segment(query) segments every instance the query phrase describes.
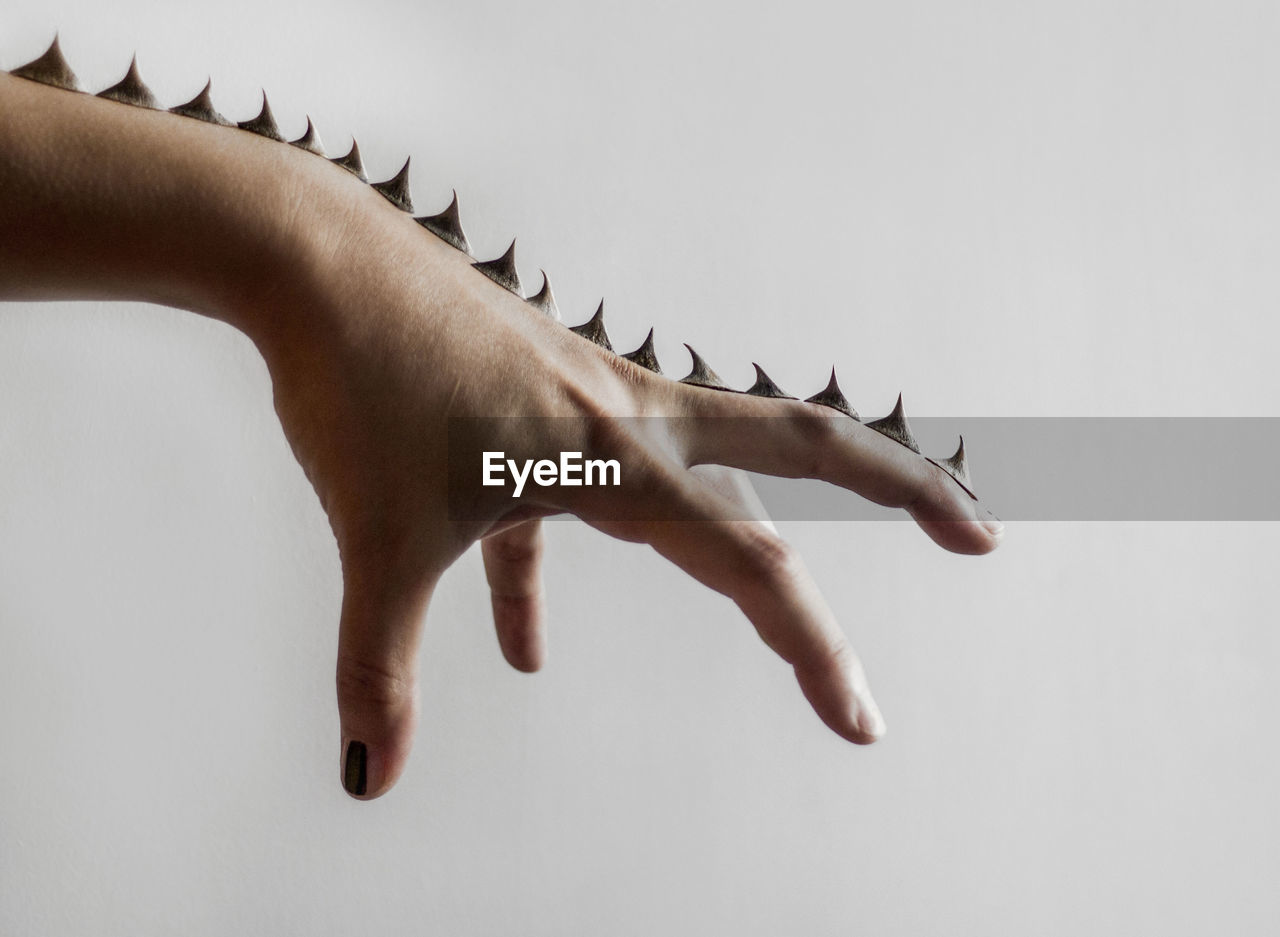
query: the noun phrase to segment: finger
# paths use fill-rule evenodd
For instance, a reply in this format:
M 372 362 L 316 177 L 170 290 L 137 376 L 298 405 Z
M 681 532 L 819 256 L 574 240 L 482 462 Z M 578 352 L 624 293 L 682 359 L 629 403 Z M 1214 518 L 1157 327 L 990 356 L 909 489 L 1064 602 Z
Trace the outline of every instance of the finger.
M 346 571 L 339 641 L 336 683 L 342 736 L 341 777 L 346 792 L 359 799 L 374 799 L 391 788 L 402 773 L 410 751 L 418 714 L 417 652 L 424 616 L 435 581 L 426 577 L 397 579 L 372 563 L 369 570 Z
M 812 478 L 839 485 L 881 505 L 904 508 L 938 544 L 953 552 L 982 554 L 996 548 L 1004 526 L 948 474 L 911 449 L 832 408 L 797 400 L 765 398 L 688 386 L 683 398 L 684 411 L 692 418 L 679 420 L 676 432 L 686 464 L 714 463 L 776 476 Z
M 647 543 L 698 581 L 734 600 L 769 647 L 791 664 L 803 692 L 818 715 L 834 732 L 855 743 L 870 744 L 884 733 L 884 722 L 870 692 L 861 664 L 796 551 L 761 522 L 750 517 L 688 473 L 676 471 L 653 499 L 656 503 L 635 506 L 632 518 L 619 518 L 616 510 L 605 514 L 583 514 L 585 521 L 613 536 Z M 687 521 L 651 520 L 663 516 L 686 517 Z
M 544 547 L 541 519 L 533 519 L 487 537 L 480 542 L 486 575 L 490 587 L 494 621 L 501 650 L 508 663 L 517 670 L 532 673 L 542 668 L 546 653 L 544 592 L 541 579 L 541 559 Z

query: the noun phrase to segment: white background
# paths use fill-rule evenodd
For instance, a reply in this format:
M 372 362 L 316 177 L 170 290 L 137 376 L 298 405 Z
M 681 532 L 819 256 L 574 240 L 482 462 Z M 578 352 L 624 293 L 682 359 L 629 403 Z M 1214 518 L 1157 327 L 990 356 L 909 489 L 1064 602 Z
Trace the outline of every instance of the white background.
M 0 307 L 0 933 L 15 934 L 437 933 L 463 935 L 1272 934 L 1280 873 L 1274 568 L 1280 536 L 1276 525 L 1012 523 L 1001 551 L 981 559 L 944 555 L 908 523 L 780 525 L 804 553 L 865 659 L 890 729 L 882 744 L 858 750 L 827 732 L 730 602 L 697 587 L 644 548 L 613 543 L 573 522 L 550 525 L 551 663 L 535 678 L 509 671 L 497 652 L 477 553 L 448 574 L 429 613 L 421 663 L 424 715 L 407 775 L 383 801 L 360 805 L 341 792 L 332 676 L 340 593 L 339 564 L 323 515 L 274 422 L 266 372 L 249 341 L 221 324 L 155 307 L 83 303 Z M 438 211 L 457 187 L 476 254 L 493 257 L 517 234 L 526 283 L 549 269 L 567 321 L 582 322 L 605 294 L 616 344 L 633 348 L 653 324 L 667 370 L 683 373 L 685 340 L 739 387 L 759 359 L 784 388 L 814 393 L 834 360 L 855 406 L 878 416 L 902 389 L 912 414 L 964 416 L 1275 415 L 1280 185 L 1280 14 L 1271 2 L 956 2 L 735 4 L 555 2 L 181 3 L 8 0 L 0 17 L 0 67 L 12 68 L 42 53 L 55 27 L 86 87 L 116 82 L 136 48 L 144 77 L 167 105 L 189 99 L 212 73 L 216 105 L 234 120 L 253 116 L 264 85 L 286 134 L 300 134 L 309 112 L 332 152 L 357 136 L 373 177 L 390 177 L 410 152 L 419 212 Z

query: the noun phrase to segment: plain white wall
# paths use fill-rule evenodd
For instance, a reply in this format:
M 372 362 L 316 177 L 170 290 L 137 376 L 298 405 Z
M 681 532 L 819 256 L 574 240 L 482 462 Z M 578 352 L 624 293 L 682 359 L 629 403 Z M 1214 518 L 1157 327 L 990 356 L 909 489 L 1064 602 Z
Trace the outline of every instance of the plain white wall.
M 248 341 L 222 325 L 156 307 L 87 303 L 0 306 L 0 933 L 11 934 L 437 933 L 448 934 L 1266 934 L 1275 924 L 1280 873 L 1274 565 L 1280 530 L 1266 524 L 1012 524 L 1003 549 L 983 560 L 943 555 L 908 523 L 779 525 L 802 549 L 865 659 L 891 731 L 874 749 L 848 747 L 826 731 L 730 603 L 696 586 L 644 549 L 611 542 L 573 522 L 550 525 L 551 664 L 532 679 L 501 663 L 477 554 L 449 573 L 430 612 L 422 662 L 424 716 L 408 773 L 390 797 L 360 805 L 341 792 L 332 675 L 341 581 L 326 521 L 274 422 L 265 370 Z M 39 55 L 55 28 L 86 86 L 114 83 L 136 48 L 144 77 L 167 104 L 188 99 L 212 73 L 217 106 L 236 120 L 253 115 L 263 85 L 286 132 L 300 132 L 309 112 L 334 152 L 356 133 L 373 175 L 390 175 L 411 152 L 419 209 L 438 210 L 456 186 L 477 254 L 495 255 L 518 233 L 523 274 L 549 269 L 568 321 L 582 321 L 605 294 L 616 344 L 631 348 L 655 324 L 662 359 L 679 372 L 687 340 L 740 385 L 758 359 L 783 386 L 813 392 L 835 359 L 854 404 L 874 416 L 902 389 L 914 414 L 965 416 L 1275 414 L 1280 221 L 1277 7 L 1260 2 L 787 3 L 769 9 L 722 3 L 190 3 L 9 0 L 0 14 L 0 67 Z

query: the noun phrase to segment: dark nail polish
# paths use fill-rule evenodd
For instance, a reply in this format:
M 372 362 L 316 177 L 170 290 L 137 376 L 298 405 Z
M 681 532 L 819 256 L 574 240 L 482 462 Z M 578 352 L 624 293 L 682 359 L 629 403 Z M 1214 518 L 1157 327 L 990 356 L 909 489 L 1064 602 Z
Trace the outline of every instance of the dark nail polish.
M 367 747 L 363 742 L 353 741 L 348 744 L 345 762 L 344 777 L 344 787 L 351 795 L 362 796 L 367 792 Z

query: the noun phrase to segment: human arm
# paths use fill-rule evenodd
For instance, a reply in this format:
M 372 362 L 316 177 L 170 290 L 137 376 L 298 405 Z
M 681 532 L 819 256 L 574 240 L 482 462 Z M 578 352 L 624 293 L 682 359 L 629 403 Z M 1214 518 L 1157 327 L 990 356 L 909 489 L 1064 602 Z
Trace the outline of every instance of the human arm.
M 887 504 L 907 506 L 937 541 L 959 552 L 984 552 L 995 545 L 972 500 L 938 469 L 884 437 L 820 405 L 716 392 L 675 382 L 632 365 L 560 327 L 473 270 L 470 258 L 424 231 L 354 176 L 304 151 L 237 130 L 70 93 L 0 74 L 0 206 L 0 296 L 7 298 L 120 298 L 162 303 L 222 319 L 248 334 L 267 362 L 284 431 L 327 512 L 341 551 L 345 589 L 338 680 L 344 739 L 366 745 L 364 797 L 386 791 L 403 767 L 416 715 L 415 658 L 423 613 L 439 575 L 472 543 L 483 538 L 503 650 L 518 668 L 537 669 L 542 643 L 537 571 L 539 514 L 566 509 L 613 535 L 647 542 L 700 580 L 735 599 L 769 644 L 793 665 L 804 692 L 827 724 L 851 741 L 870 742 L 883 729 L 856 658 L 793 550 L 686 468 L 694 463 L 721 463 L 778 474 L 819 476 Z M 607 492 L 568 491 L 483 503 L 470 517 L 450 521 L 446 441 L 451 417 L 522 416 L 511 436 L 483 440 L 497 450 L 584 448 L 570 428 L 610 417 L 673 417 L 677 429 L 665 437 L 619 432 L 613 441 L 625 464 L 644 475 L 653 504 L 621 505 Z M 732 427 L 757 417 L 770 432 L 745 441 Z M 725 431 L 706 430 L 724 416 Z

